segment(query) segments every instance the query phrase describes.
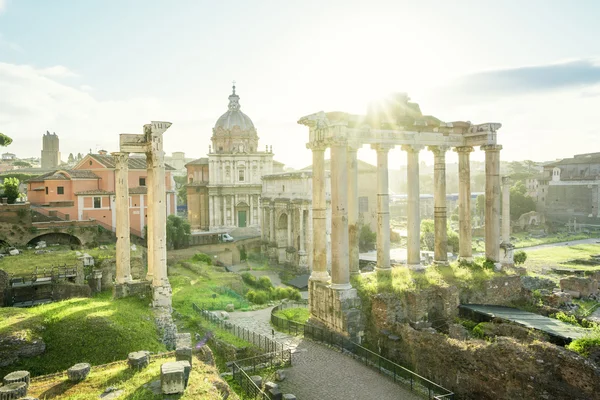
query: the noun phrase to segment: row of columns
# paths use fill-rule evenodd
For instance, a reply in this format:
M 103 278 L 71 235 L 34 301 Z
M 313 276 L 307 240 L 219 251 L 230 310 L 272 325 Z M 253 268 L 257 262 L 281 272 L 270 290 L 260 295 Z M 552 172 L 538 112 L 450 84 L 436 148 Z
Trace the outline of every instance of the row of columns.
M 276 242 L 275 221 L 275 208 L 274 204 L 263 206 L 263 218 L 262 225 L 264 228 L 261 233 L 263 242 L 264 241 Z M 299 215 L 299 234 L 300 238 L 299 243 L 299 252 L 305 252 L 305 243 L 306 239 L 304 225 L 304 214 L 305 208 L 301 205 L 298 209 Z M 294 246 L 292 233 L 293 229 L 293 225 L 292 221 L 294 212 L 291 206 L 287 211 L 287 219 L 286 234 L 287 232 L 286 244 L 289 248 Z
M 358 272 L 358 208 L 356 154 L 357 146 L 341 140 L 331 142 L 331 200 L 332 216 L 331 245 L 332 257 L 331 280 L 332 288 L 344 290 L 350 288 L 350 275 Z M 324 155 L 326 144 L 310 143 L 306 146 L 313 151 L 313 268 L 311 279 L 321 281 L 329 281 L 326 262 L 326 217 Z M 480 148 L 485 151 L 486 183 L 486 258 L 499 263 L 500 201 L 499 151 L 503 148 L 498 145 L 485 145 Z M 381 271 L 390 270 L 390 233 L 388 153 L 395 145 L 375 144 L 371 146 L 377 153 L 377 269 Z M 419 153 L 423 146 L 417 145 L 403 145 L 401 149 L 407 152 L 407 206 L 407 266 L 418 269 L 421 265 L 420 256 Z M 447 264 L 447 221 L 445 156 L 448 146 L 429 146 L 434 155 L 434 207 L 435 241 L 434 262 L 440 264 Z M 470 145 L 455 148 L 459 158 L 459 222 L 460 242 L 459 255 L 461 260 L 472 261 L 471 227 L 470 154 L 474 149 Z
M 226 226 L 237 226 L 238 224 L 236 210 L 236 206 L 239 202 L 238 195 L 209 195 L 209 222 L 211 227 Z M 258 219 L 260 222 L 260 208 L 258 204 L 260 198 L 256 195 L 250 194 L 248 199 L 249 207 L 249 212 L 247 216 L 247 226 L 255 225 L 254 210 L 258 210 Z M 228 208 L 231 210 L 231 214 L 228 219 L 226 212 Z M 255 203 L 255 197 L 256 199 L 256 206 Z

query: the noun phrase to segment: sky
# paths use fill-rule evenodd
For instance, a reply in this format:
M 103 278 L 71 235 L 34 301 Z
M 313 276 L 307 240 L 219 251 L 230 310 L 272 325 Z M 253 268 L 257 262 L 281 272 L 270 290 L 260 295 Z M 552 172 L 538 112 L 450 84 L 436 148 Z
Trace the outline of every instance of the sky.
M 446 121 L 499 122 L 498 142 L 503 145 L 502 160 L 552 160 L 600 150 L 597 116 L 600 112 L 600 2 L 594 0 L 573 2 L 544 0 L 369 1 L 335 0 L 238 1 L 164 0 L 0 0 L 0 131 L 15 140 L 6 150 L 22 158 L 40 155 L 42 136 L 47 130 L 59 134 L 61 155 L 101 150 L 117 151 L 119 133 L 141 133 L 143 125 L 154 119 L 174 123 L 165 135 L 165 152 L 184 151 L 189 158 L 206 156 L 215 121 L 226 111 L 232 83 L 235 79 L 242 111 L 253 120 L 260 138 L 259 150 L 271 145 L 276 159 L 295 169 L 311 163 L 307 128 L 296 123 L 300 117 L 320 111 L 366 112 L 367 103 L 395 92 L 407 92 L 424 113 Z M 406 157 L 399 148 L 390 152 L 390 168 L 405 163 Z M 374 163 L 375 152 L 364 146 L 358 157 Z M 474 152 L 471 159 L 483 160 L 483 151 Z M 431 154 L 423 150 L 421 160 L 432 161 Z M 456 158 L 451 152 L 447 161 L 454 162 Z

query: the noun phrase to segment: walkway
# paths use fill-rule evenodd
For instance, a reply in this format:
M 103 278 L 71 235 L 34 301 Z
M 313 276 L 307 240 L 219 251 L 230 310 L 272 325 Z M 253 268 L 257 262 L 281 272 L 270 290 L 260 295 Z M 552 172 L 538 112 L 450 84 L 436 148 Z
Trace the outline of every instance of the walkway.
M 278 384 L 283 393 L 292 393 L 302 400 L 322 399 L 335 400 L 362 400 L 366 399 L 391 400 L 416 400 L 421 398 L 384 376 L 348 356 L 321 344 L 275 331 L 275 339 L 289 345 L 293 348 L 292 367 L 286 370 L 286 379 Z M 269 323 L 271 308 L 249 312 L 230 312 L 230 320 L 236 324 L 263 334 L 272 335 L 272 328 Z
M 526 251 L 537 250 L 547 248 L 565 246 L 572 246 L 584 244 L 596 244 L 600 243 L 600 238 L 589 238 L 587 239 L 583 239 L 570 241 L 562 242 L 551 243 L 533 246 L 518 248 L 515 250 L 528 250 Z

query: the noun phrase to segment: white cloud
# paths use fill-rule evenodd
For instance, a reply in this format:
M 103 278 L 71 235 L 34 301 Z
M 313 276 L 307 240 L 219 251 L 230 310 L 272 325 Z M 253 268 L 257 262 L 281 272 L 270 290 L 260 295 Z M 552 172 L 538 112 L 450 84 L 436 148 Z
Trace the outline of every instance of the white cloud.
M 47 77 L 58 78 L 63 78 L 78 77 L 78 74 L 65 67 L 61 65 L 50 67 L 36 70 L 39 74 Z
M 4 11 L 5 12 L 7 5 L 7 0 L 0 0 L 0 13 L 1 15 Z
M 21 53 L 23 52 L 23 48 L 19 45 L 16 43 L 11 41 L 5 37 L 4 37 L 2 33 L 0 33 L 0 49 L 5 48 L 7 48 L 13 51 Z M 2 0 L 0 0 L 0 14 L 2 14 Z

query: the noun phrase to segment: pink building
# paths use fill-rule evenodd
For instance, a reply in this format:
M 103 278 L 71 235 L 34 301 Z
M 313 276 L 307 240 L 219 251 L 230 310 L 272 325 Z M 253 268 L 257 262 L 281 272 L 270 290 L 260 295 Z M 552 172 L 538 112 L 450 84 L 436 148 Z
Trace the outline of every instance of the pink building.
M 116 224 L 115 192 L 115 161 L 113 156 L 103 153 L 86 155 L 72 170 L 56 170 L 31 179 L 27 181 L 27 191 L 28 199 L 35 210 L 47 215 L 51 215 L 68 220 L 95 220 L 108 229 L 115 230 Z M 147 219 L 146 161 L 145 157 L 129 157 L 129 205 L 131 233 L 141 236 Z M 166 164 L 165 180 L 167 194 L 166 201 L 167 215 L 175 214 L 177 205 L 175 187 L 172 175 L 173 168 Z

